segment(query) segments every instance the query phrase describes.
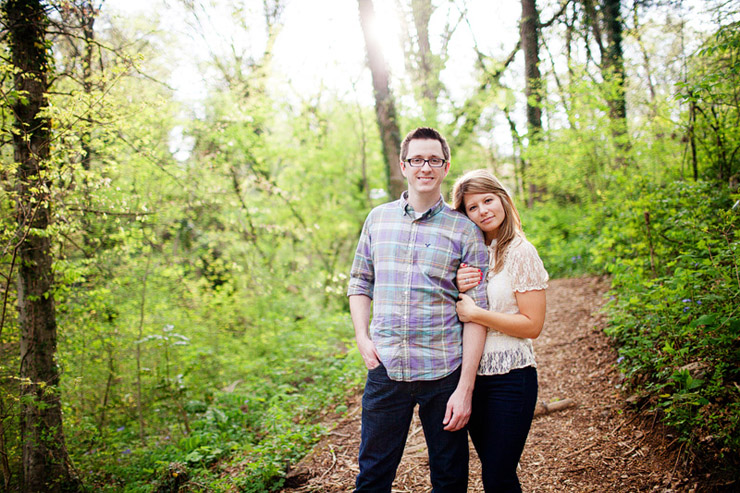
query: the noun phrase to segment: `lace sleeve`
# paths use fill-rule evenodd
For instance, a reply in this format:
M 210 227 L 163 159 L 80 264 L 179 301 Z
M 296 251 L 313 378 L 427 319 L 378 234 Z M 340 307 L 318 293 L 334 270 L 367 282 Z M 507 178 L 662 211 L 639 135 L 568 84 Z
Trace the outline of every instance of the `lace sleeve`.
M 510 270 L 513 290 L 516 292 L 524 292 L 528 291 L 546 289 L 549 277 L 535 247 L 524 239 L 508 256 L 507 261 L 510 262 Z

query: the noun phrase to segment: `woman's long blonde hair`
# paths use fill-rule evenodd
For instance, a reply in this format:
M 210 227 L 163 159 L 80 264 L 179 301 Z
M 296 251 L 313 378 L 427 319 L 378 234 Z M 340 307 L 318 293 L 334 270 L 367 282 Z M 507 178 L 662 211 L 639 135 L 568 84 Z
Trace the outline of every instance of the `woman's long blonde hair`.
M 523 236 L 520 217 L 511 197 L 494 175 L 486 170 L 481 169 L 471 171 L 463 175 L 455 182 L 452 193 L 452 201 L 455 209 L 467 215 L 464 200 L 465 194 L 484 193 L 492 193 L 500 198 L 505 213 L 505 217 L 497 233 L 496 242 L 495 260 L 493 272 L 497 273 L 502 269 L 504 256 L 511 243 L 517 235 Z

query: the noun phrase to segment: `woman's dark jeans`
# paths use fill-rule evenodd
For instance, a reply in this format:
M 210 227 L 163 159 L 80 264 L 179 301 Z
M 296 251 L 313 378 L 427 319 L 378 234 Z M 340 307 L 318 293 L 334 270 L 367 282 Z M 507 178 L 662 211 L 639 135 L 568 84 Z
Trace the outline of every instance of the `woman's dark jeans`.
M 473 397 L 472 415 L 469 424 L 469 432 L 482 464 L 483 483 L 486 492 L 522 492 L 517 475 L 516 469 L 524 447 L 531 424 L 536 403 L 538 388 L 536 367 L 527 367 L 513 370 L 504 375 L 477 376 Z
M 379 492 L 390 492 L 397 468 L 402 456 L 415 405 L 419 403 L 419 413 L 428 449 L 432 485 L 434 492 L 467 492 L 469 454 L 466 428 L 455 432 L 444 431 L 442 423 L 450 395 L 454 392 L 460 378 L 460 369 L 441 379 L 433 381 L 401 382 L 391 380 L 382 365 L 368 372 L 363 399 L 361 442 L 359 456 L 360 472 L 356 480 L 356 491 Z

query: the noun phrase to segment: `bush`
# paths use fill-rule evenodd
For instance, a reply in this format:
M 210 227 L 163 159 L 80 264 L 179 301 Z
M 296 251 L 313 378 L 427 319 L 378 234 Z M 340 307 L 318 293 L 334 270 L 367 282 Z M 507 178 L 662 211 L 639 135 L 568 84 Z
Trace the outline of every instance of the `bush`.
M 319 421 L 321 414 L 339 408 L 348 391 L 358 385 L 364 374 L 357 350 L 347 351 L 350 322 L 348 315 L 343 313 L 312 315 L 300 320 L 277 313 L 265 314 L 263 330 L 257 334 L 250 334 L 242 341 L 234 340 L 227 354 L 235 367 L 232 374 L 241 377 L 226 388 L 216 390 L 204 381 L 185 389 L 178 420 L 149 429 L 144 442 L 139 441 L 137 421 L 131 420 L 106 437 L 96 434 L 93 426 L 87 425 L 86 433 L 81 432 L 86 423 L 68 423 L 73 451 L 81 451 L 74 458 L 80 470 L 85 471 L 88 483 L 104 491 L 150 491 L 176 462 L 186 467 L 192 481 L 202 484 L 223 485 L 224 489 L 236 487 L 241 491 L 274 491 L 280 488 L 288 464 L 298 461 L 325 432 Z M 75 437 L 85 435 L 85 443 L 77 443 Z M 230 478 L 228 471 L 238 471 L 237 478 Z
M 712 184 L 678 182 L 663 186 L 636 183 L 627 192 L 627 198 L 613 201 L 612 213 L 605 217 L 600 237 L 591 250 L 595 262 L 612 274 L 612 288 L 607 308 L 610 318 L 607 334 L 619 345 L 619 366 L 626 376 L 626 387 L 645 398 L 650 408 L 660 413 L 664 422 L 678 431 L 680 441 L 705 460 L 717 458 L 723 467 L 737 470 L 740 445 L 740 317 L 740 277 L 736 229 L 740 219 L 740 212 L 734 204 L 738 197 Z
M 591 248 L 599 232 L 594 219 L 597 210 L 591 206 L 575 205 L 562 206 L 553 201 L 546 203 L 539 203 L 530 209 L 521 210 L 523 228 L 529 241 L 535 246 L 551 278 L 574 277 L 594 272 Z

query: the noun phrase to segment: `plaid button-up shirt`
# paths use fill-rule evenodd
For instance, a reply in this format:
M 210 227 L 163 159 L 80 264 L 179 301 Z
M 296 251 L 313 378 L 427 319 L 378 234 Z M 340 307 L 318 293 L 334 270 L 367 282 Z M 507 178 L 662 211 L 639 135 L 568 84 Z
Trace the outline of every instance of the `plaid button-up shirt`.
M 370 336 L 391 379 L 399 381 L 425 381 L 439 379 L 450 374 L 460 366 L 462 359 L 462 324 L 457 317 L 455 305 L 459 292 L 455 282 L 456 272 L 461 263 L 480 268 L 485 274 L 488 264 L 488 254 L 481 230 L 463 214 L 453 210 L 440 198 L 438 203 L 418 218 L 407 201 L 405 192 L 401 199 L 374 208 L 366 219 L 356 252 L 350 276 L 348 295 L 365 295 L 373 299 L 373 315 L 370 327 Z M 480 307 L 487 308 L 485 284 L 481 285 L 467 292 Z

